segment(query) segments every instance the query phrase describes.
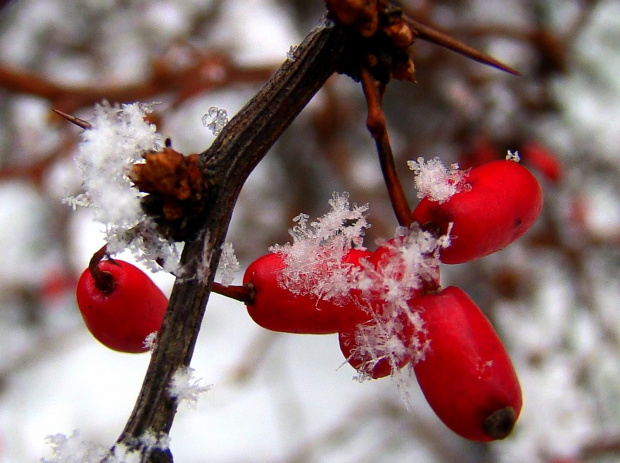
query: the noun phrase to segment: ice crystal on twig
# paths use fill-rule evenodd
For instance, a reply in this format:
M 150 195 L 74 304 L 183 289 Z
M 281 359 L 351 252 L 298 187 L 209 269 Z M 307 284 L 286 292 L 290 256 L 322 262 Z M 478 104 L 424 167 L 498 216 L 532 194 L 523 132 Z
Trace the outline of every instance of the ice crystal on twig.
M 227 286 L 233 282 L 235 274 L 239 269 L 240 265 L 236 257 L 232 243 L 226 241 L 222 246 L 222 251 L 218 265 L 218 270 L 220 273 L 220 281 L 222 285 Z
M 449 169 L 445 167 L 439 158 L 435 158 L 426 162 L 424 158 L 419 157 L 417 161 L 407 161 L 409 168 L 415 172 L 415 185 L 418 192 L 416 197 L 421 198 L 427 197 L 431 200 L 443 203 L 456 193 L 463 190 L 466 186 L 464 181 L 465 175 L 464 171 L 459 170 L 458 164 L 452 164 Z
M 223 128 L 228 122 L 228 118 L 227 111 L 214 106 L 211 106 L 208 111 L 202 118 L 202 124 L 206 127 L 212 132 L 214 136 L 218 136 Z
M 174 398 L 179 402 L 185 400 L 191 407 L 195 407 L 199 396 L 211 389 L 212 385 L 202 386 L 199 384 L 200 380 L 194 380 L 194 370 L 190 367 L 180 367 L 173 375 L 168 391 L 169 395 Z
M 143 344 L 144 347 L 150 349 L 148 350 L 153 350 L 157 342 L 157 339 L 158 335 L 157 331 L 155 331 L 151 333 L 144 339 Z
M 78 430 L 76 430 L 68 437 L 63 434 L 50 435 L 46 438 L 46 442 L 50 445 L 52 452 L 52 456 L 49 460 L 45 458 L 41 459 L 41 463 L 78 463 L 101 462 L 105 457 L 109 456 L 109 449 L 101 445 L 86 441 Z

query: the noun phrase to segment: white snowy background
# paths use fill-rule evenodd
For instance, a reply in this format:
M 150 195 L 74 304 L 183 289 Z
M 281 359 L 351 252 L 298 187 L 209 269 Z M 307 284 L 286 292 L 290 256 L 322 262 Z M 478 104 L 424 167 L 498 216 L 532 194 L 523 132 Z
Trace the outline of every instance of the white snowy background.
M 561 186 L 545 186 L 547 206 L 558 220 L 568 215 L 572 199 L 578 196 L 586 206 L 586 232 L 562 228 L 562 242 L 586 259 L 577 268 L 562 254 L 515 245 L 468 269 L 458 266 L 445 270 L 444 284 L 468 282 L 461 272 L 487 279 L 507 261 L 530 281 L 525 297 L 495 301 L 493 319 L 510 352 L 524 389 L 524 410 L 513 435 L 502 442 L 484 445 L 467 442 L 447 430 L 430 411 L 412 378 L 412 410 L 408 412 L 391 380 L 353 382 L 354 370 L 343 362 L 336 336 L 304 336 L 269 333 L 252 323 L 242 304 L 212 294 L 191 365 L 203 385 L 212 385 L 193 408 L 181 404 L 171 432 L 171 446 L 176 462 L 480 462 L 550 462 L 561 457 L 582 461 L 618 461 L 620 457 L 620 256 L 617 246 L 620 235 L 619 171 L 620 121 L 620 6 L 616 1 L 597 2 L 571 49 L 570 71 L 554 80 L 553 97 L 560 107 L 554 117 L 540 118 L 528 130 L 557 151 L 566 170 Z M 72 212 L 60 202 L 65 195 L 79 192 L 79 175 L 70 156 L 56 162 L 36 190 L 30 182 L 8 176 L 0 180 L 0 462 L 34 462 L 51 455 L 46 436 L 79 430 L 84 439 L 108 446 L 116 440 L 133 408 L 150 356 L 113 353 L 95 341 L 82 324 L 71 287 L 35 300 L 28 295 L 54 277 L 78 275 L 103 242 L 102 226 L 94 222 L 89 211 Z M 195 1 L 16 0 L 0 9 L 0 65 L 21 67 L 63 84 L 109 84 L 138 81 L 149 72 L 151 60 L 174 41 L 188 40 L 193 46 L 225 51 L 240 64 L 277 66 L 313 23 L 295 24 L 290 6 L 270 0 Z M 343 183 L 327 173 L 316 202 L 290 204 L 282 191 L 287 169 L 271 157 L 256 169 L 242 194 L 228 238 L 240 252 L 241 268 L 267 251 L 275 227 L 282 228 L 277 237 L 283 243 L 292 217 L 321 203 L 324 211 L 335 187 L 352 191 L 352 200 L 362 204 L 382 189 L 371 142 L 365 139 L 364 105 L 351 103 L 358 132 L 348 139 L 357 152 Z M 4 165 L 25 165 L 50 154 L 60 144 L 65 127 L 51 121 L 48 101 L 0 89 L 0 162 Z M 176 150 L 186 153 L 203 151 L 214 137 L 201 123 L 202 116 L 214 105 L 234 114 L 258 88 L 259 82 L 201 94 L 166 113 L 163 134 L 172 137 Z M 488 128 L 502 132 L 515 121 L 522 125 L 518 104 L 501 83 L 490 84 L 484 105 L 465 91 L 457 77 L 435 74 L 449 94 L 471 113 L 488 111 Z M 443 24 L 496 24 L 527 28 L 532 22 L 521 2 L 505 0 L 500 2 L 468 1 L 467 15 L 458 18 L 450 5 L 436 6 L 434 19 Z M 528 67 L 528 49 L 506 39 L 487 42 L 487 50 L 517 68 Z M 546 2 L 554 27 L 573 21 L 581 2 Z M 345 99 L 362 92 L 346 77 L 337 77 L 332 87 Z M 444 157 L 441 138 L 405 159 Z M 173 278 L 160 272 L 152 277 L 169 293 Z M 325 98 L 320 94 L 307 110 L 320 112 Z M 394 146 L 408 146 L 404 134 L 393 133 Z M 197 24 L 192 19 L 208 12 L 215 20 Z M 486 293 L 473 294 L 479 284 L 469 281 L 471 296 L 481 301 Z M 369 205 L 379 220 L 386 204 Z M 418 87 L 426 85 L 422 63 Z M 354 192 L 365 190 L 369 196 L 357 199 Z M 446 161 L 455 152 L 446 144 Z M 431 46 L 421 45 L 421 60 Z M 406 84 L 396 84 L 398 91 L 407 92 Z M 89 54 L 76 46 L 87 42 Z M 426 1 L 410 1 L 420 9 Z M 612 242 L 612 247 L 588 245 Z

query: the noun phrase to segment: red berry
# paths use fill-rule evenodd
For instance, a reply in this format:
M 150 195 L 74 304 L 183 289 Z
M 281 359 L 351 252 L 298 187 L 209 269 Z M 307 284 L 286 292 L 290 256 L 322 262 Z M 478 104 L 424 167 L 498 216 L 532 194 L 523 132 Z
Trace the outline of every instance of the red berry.
M 272 253 L 260 257 L 249 266 L 244 274 L 243 283 L 252 285 L 255 295 L 253 303 L 247 306 L 248 313 L 253 320 L 262 327 L 273 331 L 304 334 L 327 334 L 337 332 L 340 318 L 343 312 L 350 311 L 350 303 L 340 306 L 330 301 L 322 300 L 316 296 L 308 294 L 296 294 L 281 285 L 279 280 L 282 270 L 287 267 L 281 254 Z M 345 257 L 342 262 L 356 264 L 363 257 L 369 256 L 370 252 L 353 249 Z
M 136 267 L 126 262 L 118 260 L 106 260 L 98 263 L 97 268 L 101 271 L 111 275 L 113 280 L 111 290 L 102 291 L 98 288 L 89 268 L 82 273 L 77 286 L 77 302 L 86 325 L 95 338 L 108 347 L 121 352 L 136 353 L 148 351 L 144 344 L 145 338 L 150 334 L 160 330 L 169 300 L 146 274 Z
M 504 438 L 510 433 L 521 411 L 522 399 L 520 386 L 511 362 L 499 338 L 487 318 L 465 292 L 456 287 L 448 287 L 436 295 L 426 295 L 410 301 L 424 321 L 424 329 L 417 334 L 419 343 L 430 342 L 425 354 L 414 366 L 415 374 L 426 399 L 437 415 L 451 430 L 465 438 L 478 441 L 487 441 Z
M 414 219 L 423 225 L 436 227 L 441 234 L 447 234 L 451 222 L 454 226 L 450 232 L 451 244 L 440 251 L 440 260 L 445 263 L 454 264 L 466 262 L 495 252 L 505 247 L 523 235 L 534 223 L 538 217 L 542 208 L 543 198 L 541 188 L 534 176 L 525 168 L 516 162 L 507 160 L 501 160 L 488 163 L 473 169 L 465 176 L 466 188 L 442 203 L 426 198 L 422 199 L 413 212 Z

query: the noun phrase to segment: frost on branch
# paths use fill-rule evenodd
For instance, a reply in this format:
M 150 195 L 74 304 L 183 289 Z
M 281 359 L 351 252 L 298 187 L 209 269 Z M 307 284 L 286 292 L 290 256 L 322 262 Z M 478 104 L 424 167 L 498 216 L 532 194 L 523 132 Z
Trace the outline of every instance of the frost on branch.
M 83 193 L 64 201 L 74 206 L 88 207 L 93 210 L 95 220 L 105 225 L 105 239 L 108 245 L 107 251 L 113 254 L 129 247 L 140 260 L 150 261 L 161 260 L 167 270 L 174 271 L 178 256 L 173 244 L 160 236 L 156 229 L 156 224 L 145 215 L 141 207 L 142 195 L 127 176 L 134 164 L 143 162 L 143 158 L 147 153 L 158 152 L 164 148 L 164 137 L 156 131 L 156 127 L 145 120 L 146 115 L 153 111 L 151 105 L 140 103 L 114 105 L 104 102 L 95 106 L 95 117 L 90 123 L 90 128 L 82 131 L 82 141 L 79 145 L 76 162 L 82 173 Z
M 46 441 L 50 445 L 52 453 L 51 459 L 42 458 L 40 463 L 100 463 L 104 461 L 108 463 L 139 463 L 143 460 L 143 456 L 153 450 L 165 450 L 169 448 L 169 435 L 162 433 L 158 435 L 150 431 L 145 432 L 140 438 L 136 438 L 130 447 L 117 443 L 111 451 L 102 445 L 85 440 L 77 429 L 68 437 L 62 434 L 58 434 L 46 437 Z
M 426 161 L 420 156 L 417 161 L 407 161 L 409 168 L 415 172 L 415 185 L 418 192 L 416 197 L 421 198 L 428 197 L 430 200 L 442 203 L 446 201 L 457 192 L 462 191 L 466 186 L 464 181 L 466 172 L 459 170 L 458 164 L 452 164 L 449 169 L 445 167 L 439 158 Z
M 45 458 L 41 459 L 41 463 L 81 463 L 100 462 L 106 457 L 110 455 L 109 450 L 101 445 L 86 441 L 81 435 L 79 431 L 76 430 L 68 437 L 62 434 L 51 435 L 46 438 L 46 442 L 50 445 L 52 452 L 52 456 L 49 460 Z
M 304 295 L 313 295 L 318 299 L 331 300 L 338 304 L 344 304 L 347 300 L 353 277 L 354 265 L 342 262 L 344 257 L 352 248 L 363 249 L 363 238 L 365 230 L 370 226 L 366 220 L 367 205 L 349 205 L 349 193 L 334 193 L 330 202 L 332 210 L 308 225 L 308 215 L 302 213 L 293 220 L 297 223 L 290 231 L 293 241 L 282 246 L 276 245 L 271 248 L 272 252 L 282 255 L 286 266 L 280 277 L 280 284 L 295 294 Z
M 228 122 L 228 115 L 226 110 L 218 108 L 219 107 L 211 106 L 208 111 L 202 118 L 202 124 L 206 127 L 212 132 L 214 136 L 218 136 L 221 131 Z
M 218 265 L 218 271 L 220 274 L 220 281 L 222 285 L 227 286 L 233 282 L 235 274 L 239 269 L 240 265 L 236 257 L 232 243 L 226 241 L 222 246 L 222 251 Z
M 212 385 L 202 386 L 199 384 L 200 380 L 194 380 L 194 370 L 190 367 L 180 367 L 174 374 L 168 389 L 168 394 L 179 402 L 185 400 L 191 407 L 195 407 L 199 396 L 211 389 Z

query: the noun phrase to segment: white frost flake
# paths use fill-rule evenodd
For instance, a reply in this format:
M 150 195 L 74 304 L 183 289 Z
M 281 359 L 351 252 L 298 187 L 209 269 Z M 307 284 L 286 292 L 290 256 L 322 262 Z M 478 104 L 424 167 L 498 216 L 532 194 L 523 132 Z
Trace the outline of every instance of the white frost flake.
M 450 197 L 466 188 L 465 179 L 466 171 L 459 170 L 458 164 L 452 164 L 449 169 L 445 167 L 439 158 L 435 158 L 426 162 L 424 158 L 419 157 L 417 161 L 408 161 L 407 163 L 410 169 L 415 172 L 415 185 L 418 192 L 416 197 L 421 198 L 428 197 L 430 200 L 442 203 L 448 200 Z
M 202 118 L 202 124 L 206 127 L 212 132 L 214 136 L 218 136 L 223 128 L 228 122 L 228 115 L 226 110 L 218 108 L 219 107 L 211 106 L 208 111 Z
M 152 351 L 157 343 L 157 339 L 158 335 L 157 331 L 155 331 L 151 333 L 144 339 L 143 344 L 145 348 L 147 348 Z
M 517 163 L 520 162 L 520 156 L 518 151 L 513 152 L 510 150 L 507 151 L 506 160 L 517 162 Z
M 332 210 L 308 225 L 308 216 L 302 213 L 293 220 L 297 223 L 290 232 L 294 242 L 271 247 L 271 251 L 282 255 L 286 266 L 280 277 L 280 284 L 295 294 L 304 295 L 313 295 L 318 299 L 331 300 L 338 304 L 344 304 L 347 300 L 353 276 L 354 266 L 343 261 L 344 256 L 353 248 L 363 249 L 362 243 L 365 230 L 369 227 L 365 216 L 369 205 L 358 206 L 349 204 L 349 195 L 334 193 L 329 203 Z
M 212 385 L 202 386 L 199 384 L 200 380 L 195 380 L 193 376 L 195 371 L 189 367 L 180 367 L 174 374 L 168 389 L 168 394 L 179 402 L 185 400 L 191 407 L 195 407 L 199 396 L 211 389 Z
M 161 151 L 164 147 L 164 137 L 156 131 L 156 127 L 145 120 L 146 115 L 152 112 L 152 105 L 141 103 L 118 105 L 110 105 L 107 101 L 95 106 L 95 117 L 90 123 L 90 128 L 82 131 L 82 141 L 79 146 L 76 162 L 82 173 L 83 193 L 73 197 L 65 198 L 65 202 L 74 207 L 90 207 L 94 212 L 95 220 L 105 225 L 105 240 L 108 245 L 108 252 L 113 253 L 119 252 L 127 248 L 131 249 L 138 259 L 145 262 L 162 261 L 166 270 L 173 272 L 177 271 L 178 253 L 174 244 L 165 239 L 157 232 L 155 223 L 145 215 L 141 208 L 140 201 L 144 195 L 134 187 L 128 176 L 131 166 L 142 161 L 146 153 Z
M 226 241 L 222 246 L 222 251 L 218 265 L 218 270 L 220 274 L 220 281 L 222 285 L 229 286 L 233 282 L 235 274 L 239 269 L 240 265 L 236 256 L 232 243 Z

